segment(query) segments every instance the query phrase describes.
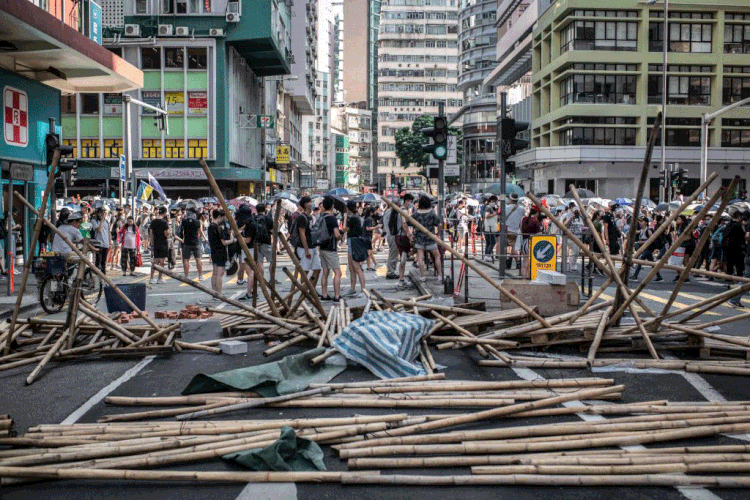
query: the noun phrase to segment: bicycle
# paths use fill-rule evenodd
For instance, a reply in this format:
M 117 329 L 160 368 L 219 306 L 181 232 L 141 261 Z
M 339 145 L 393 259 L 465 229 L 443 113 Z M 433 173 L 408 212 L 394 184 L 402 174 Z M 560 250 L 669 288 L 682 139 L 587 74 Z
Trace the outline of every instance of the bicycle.
M 46 313 L 53 314 L 61 311 L 69 297 L 71 288 L 78 271 L 78 265 L 86 265 L 82 263 L 68 263 L 63 256 L 53 255 L 36 257 L 33 262 L 33 272 L 37 278 L 39 291 L 39 302 Z M 92 305 L 96 305 L 101 298 L 103 291 L 102 279 L 90 269 L 86 267 L 81 284 L 81 297 Z

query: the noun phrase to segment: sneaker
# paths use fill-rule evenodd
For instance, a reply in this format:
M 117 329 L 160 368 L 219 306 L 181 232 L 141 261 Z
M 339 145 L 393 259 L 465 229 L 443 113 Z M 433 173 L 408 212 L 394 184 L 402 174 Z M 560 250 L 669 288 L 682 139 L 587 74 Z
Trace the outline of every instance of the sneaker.
M 358 292 L 354 288 L 350 289 L 349 290 L 345 295 L 346 296 L 353 296 L 357 295 Z
M 397 285 L 397 286 L 399 289 L 406 288 L 407 286 L 406 282 L 401 280 L 400 279 Z
M 236 284 L 239 285 L 245 285 L 247 284 L 247 280 L 237 280 Z
M 246 294 L 236 300 L 243 302 L 250 301 L 252 300 L 252 296 L 248 294 Z
M 637 275 L 631 275 L 629 278 L 629 280 L 636 281 L 638 279 Z
M 319 299 L 322 301 L 328 301 L 332 300 L 331 296 L 328 295 L 324 296 L 320 294 L 318 294 Z
M 659 282 L 663 281 L 663 277 L 659 276 L 657 276 L 654 280 L 655 282 Z
M 386 277 L 387 280 L 391 280 L 398 279 L 399 277 L 398 275 L 394 274 L 387 274 Z
M 156 283 L 156 279 L 155 278 L 151 278 L 149 281 L 149 284 L 154 284 Z
M 737 301 L 738 302 L 733 301 L 729 301 L 732 306 L 739 308 L 745 308 L 745 307 L 741 302 Z
M 165 283 L 165 280 L 163 278 L 160 278 L 157 280 L 157 284 L 161 284 Z
M 332 299 L 334 303 L 339 303 L 340 301 L 340 297 L 335 297 Z

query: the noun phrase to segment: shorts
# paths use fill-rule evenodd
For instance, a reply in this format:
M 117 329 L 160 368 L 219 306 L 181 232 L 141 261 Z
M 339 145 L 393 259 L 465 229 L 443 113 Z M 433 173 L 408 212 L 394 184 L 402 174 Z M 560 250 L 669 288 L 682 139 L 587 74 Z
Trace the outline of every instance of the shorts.
M 193 256 L 198 259 L 200 259 L 202 254 L 200 247 L 198 245 L 192 246 L 194 245 L 186 245 L 182 244 L 182 256 L 183 260 L 189 260 Z
M 258 255 L 257 262 L 262 263 L 265 261 L 272 262 L 272 248 L 271 244 L 258 244 Z
M 321 265 L 322 269 L 335 270 L 340 269 L 340 263 L 338 253 L 334 251 L 320 250 L 319 252 Z
M 399 252 L 399 254 L 408 254 L 411 249 L 411 245 L 410 241 L 408 237 L 403 235 L 397 235 L 395 238 L 395 242 Z
M 414 248 L 418 250 L 424 250 L 428 251 L 437 250 L 438 245 L 435 243 L 431 243 L 424 245 L 414 243 Z
M 163 259 L 168 258 L 169 254 L 169 250 L 168 246 L 163 246 L 165 247 L 154 247 L 154 253 L 153 258 L 156 259 Z
M 370 238 L 365 238 L 365 242 L 366 248 L 367 250 L 371 250 L 373 249 L 372 244 L 372 239 Z
M 310 249 L 311 258 L 307 259 L 305 255 L 305 249 L 302 247 L 298 247 L 296 250 L 296 254 L 304 271 L 307 272 L 321 270 L 321 260 L 319 252 L 317 248 Z
M 211 254 L 211 261 L 214 266 L 223 267 L 225 267 L 228 259 L 226 253 L 222 254 Z

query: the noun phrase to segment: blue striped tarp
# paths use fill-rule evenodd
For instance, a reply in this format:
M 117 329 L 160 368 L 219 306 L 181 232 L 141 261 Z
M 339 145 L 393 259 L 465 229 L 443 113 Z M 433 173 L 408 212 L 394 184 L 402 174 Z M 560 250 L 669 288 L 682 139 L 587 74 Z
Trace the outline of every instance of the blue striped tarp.
M 382 379 L 386 379 L 418 375 L 422 375 L 426 373 L 421 364 L 415 362 L 419 354 L 420 340 L 432 327 L 433 321 L 416 315 L 393 312 L 374 311 L 367 314 L 348 325 L 340 335 L 334 340 L 333 347 L 347 358 L 363 366 Z

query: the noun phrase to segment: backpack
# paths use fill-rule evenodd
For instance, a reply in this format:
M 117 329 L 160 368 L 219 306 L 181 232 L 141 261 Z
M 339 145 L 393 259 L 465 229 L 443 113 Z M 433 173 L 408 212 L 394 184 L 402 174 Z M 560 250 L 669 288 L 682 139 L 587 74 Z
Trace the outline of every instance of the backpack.
M 291 225 L 289 240 L 290 244 L 293 248 L 301 247 L 301 242 L 299 234 L 299 223 L 300 217 L 307 217 L 304 215 L 298 213 L 296 217 L 295 216 Z
M 259 215 L 254 219 L 255 238 L 258 244 L 271 244 L 271 236 L 268 227 L 268 217 L 265 215 Z
M 388 225 L 388 232 L 390 236 L 395 236 L 399 234 L 398 220 L 399 214 L 395 211 L 391 209 L 390 213 Z
M 322 214 L 314 223 L 311 229 L 311 240 L 310 247 L 325 246 L 330 241 L 331 237 L 329 230 L 325 221 L 328 215 Z
M 742 242 L 737 240 L 737 238 L 731 236 L 735 225 L 733 222 L 729 222 L 722 227 L 720 236 L 721 240 L 720 244 L 722 248 L 726 251 L 731 249 L 736 246 L 741 246 Z

